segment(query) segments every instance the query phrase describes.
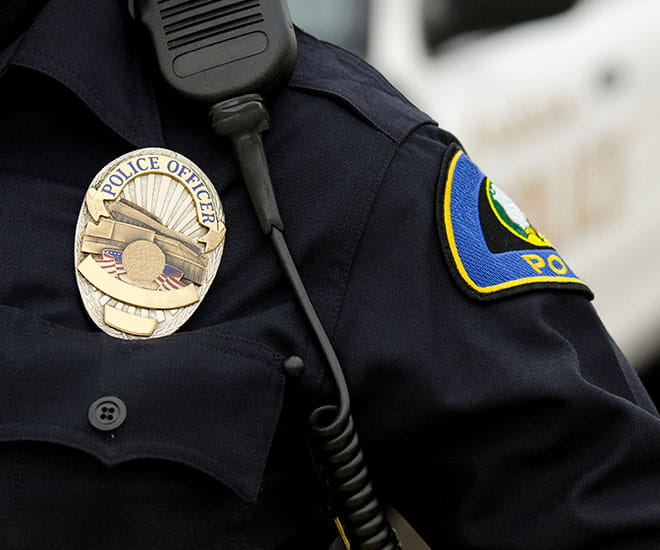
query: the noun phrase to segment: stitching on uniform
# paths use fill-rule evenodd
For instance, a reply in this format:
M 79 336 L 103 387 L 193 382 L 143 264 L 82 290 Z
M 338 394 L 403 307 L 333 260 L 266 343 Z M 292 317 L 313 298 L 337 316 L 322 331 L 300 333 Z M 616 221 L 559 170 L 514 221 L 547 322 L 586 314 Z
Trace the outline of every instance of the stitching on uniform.
M 18 424 L 14 422 L 0 425 L 0 440 L 3 435 L 21 440 L 32 440 L 36 437 L 40 441 L 69 445 L 75 443 L 78 449 L 110 463 L 125 463 L 134 459 L 154 458 L 164 460 L 175 460 L 182 464 L 190 466 L 220 481 L 240 496 L 250 501 L 254 501 L 255 481 L 260 482 L 263 478 L 263 471 L 270 447 L 264 447 L 258 454 L 261 458 L 252 470 L 249 483 L 250 493 L 246 493 L 235 483 L 222 467 L 222 454 L 217 447 L 203 447 L 210 452 L 199 452 L 190 446 L 159 440 L 152 440 L 144 444 L 132 442 L 128 443 L 131 452 L 104 452 L 105 447 L 101 445 L 85 430 L 50 423 L 46 424 Z M 254 456 L 258 448 L 257 441 L 263 439 L 263 434 L 270 434 L 271 445 L 277 427 L 272 425 L 265 429 L 266 412 L 273 409 L 269 406 L 262 406 L 257 420 L 252 422 L 251 436 L 247 443 L 250 456 Z M 73 441 L 49 437 L 43 433 L 44 428 L 53 429 L 67 436 L 73 436 Z M 274 392 L 272 384 L 268 383 L 267 400 L 272 403 L 283 394 L 283 389 Z M 14 435 L 11 428 L 20 428 L 22 435 Z M 26 430 L 35 430 L 36 435 L 23 435 Z M 281 398 L 279 408 L 281 414 Z M 272 369 L 271 374 L 277 374 Z M 216 468 L 220 464 L 220 469 Z
M 345 297 L 348 284 L 358 248 L 372 211 L 375 200 L 395 157 L 401 147 L 397 145 L 392 152 L 379 177 L 378 182 L 374 187 L 374 191 L 369 201 L 363 201 L 361 212 L 362 215 L 358 218 L 360 226 L 356 227 L 352 232 L 351 239 L 352 242 L 351 251 L 344 266 L 342 281 L 339 294 L 339 301 L 333 308 L 333 314 L 334 318 L 331 330 L 331 335 L 334 336 Z M 354 210 L 355 204 L 358 200 L 359 192 L 356 192 L 356 198 L 349 207 L 344 225 L 348 226 L 349 219 Z
M 226 355 L 235 356 L 260 363 L 264 361 L 264 358 L 249 354 L 242 350 L 235 349 L 228 349 L 211 343 L 212 348 Z M 208 349 L 210 347 L 196 342 L 189 342 L 185 345 L 190 348 L 204 349 Z M 278 358 L 274 353 L 270 359 L 274 360 Z
M 210 348 L 231 355 L 236 355 L 249 360 L 260 362 L 267 360 L 274 361 L 281 361 L 285 356 L 276 350 L 258 341 L 231 334 L 216 334 L 212 327 L 203 329 L 192 331 L 175 333 L 172 338 L 179 338 L 185 335 L 192 338 L 196 335 L 202 335 L 229 342 L 233 342 L 242 347 L 238 348 L 227 348 L 218 343 L 212 342 L 207 345 L 192 341 L 185 345 L 206 349 Z M 77 340 L 96 341 L 102 332 L 92 332 L 76 331 L 41 318 L 17 308 L 0 304 L 0 314 L 4 310 L 10 313 L 17 314 L 21 317 L 27 316 L 38 319 L 45 325 L 45 330 L 61 329 L 74 335 Z M 149 341 L 126 341 L 113 338 L 113 342 L 121 348 L 146 347 L 154 344 Z M 255 354 L 251 355 L 242 346 L 252 349 L 257 348 L 266 353 L 267 357 Z
M 416 108 L 404 95 L 399 92 L 375 69 L 358 56 L 338 46 L 319 40 L 300 30 L 301 35 L 314 42 L 325 45 L 328 54 L 333 55 L 337 62 L 341 64 L 345 63 L 346 59 L 360 64 L 373 81 L 366 78 L 346 78 L 335 76 L 328 78 L 323 77 L 310 79 L 307 75 L 294 72 L 293 76 L 289 83 L 289 87 L 315 92 L 332 97 L 347 105 L 365 121 L 398 144 L 402 143 L 409 132 L 413 131 L 416 125 L 433 122 L 429 116 L 424 113 L 424 120 L 414 120 L 411 116 L 407 115 L 413 128 L 398 139 L 381 124 L 340 93 L 333 91 L 334 86 L 339 82 L 352 83 L 359 83 L 398 101 L 408 108 L 418 112 Z M 319 87 L 327 81 L 329 87 Z M 376 82 L 380 87 L 374 85 Z
M 332 320 L 328 332 L 329 339 L 333 339 L 338 323 L 355 256 L 361 236 L 367 224 L 368 215 L 358 218 L 358 224 L 362 223 L 362 227 L 357 227 L 351 231 L 350 222 L 356 205 L 360 204 L 362 196 L 367 197 L 372 186 L 358 186 L 347 210 L 339 235 L 349 234 L 353 243 L 340 272 L 340 278 L 341 282 L 333 300 L 328 299 L 324 300 L 329 304 L 328 308 Z M 378 183 L 374 185 L 375 189 L 372 199 L 367 206 L 362 207 L 363 212 L 371 208 L 378 190 L 381 186 L 394 158 L 399 148 L 397 144 L 393 149 L 378 178 Z M 347 241 L 341 237 L 335 241 L 332 251 L 333 257 L 340 257 L 339 250 L 341 244 Z M 322 369 L 317 378 L 315 386 L 320 389 L 327 375 L 327 369 Z
M 376 199 L 396 156 L 407 139 L 420 128 L 426 126 L 436 126 L 432 121 L 427 120 L 419 123 L 406 134 L 401 143 L 395 146 L 389 158 L 385 163 L 376 185 L 366 187 L 358 186 L 353 199 L 350 204 L 341 229 L 340 235 L 350 231 L 350 220 L 356 204 L 364 203 L 362 210 L 362 214 L 358 219 L 358 226 L 351 233 L 352 245 L 341 274 L 342 281 L 335 295 L 335 300 L 326 299 L 325 302 L 330 304 L 328 309 L 332 319 L 328 336 L 332 341 L 338 327 L 354 263 L 360 243 L 369 221 Z M 321 369 L 315 381 L 315 387 L 320 390 L 327 375 L 327 369 Z M 338 237 L 332 251 L 335 257 L 339 257 L 339 245 L 347 240 Z M 368 198 L 371 192 L 371 197 L 370 201 L 360 200 Z
M 408 135 L 421 125 L 430 124 L 436 125 L 434 121 L 428 117 L 422 120 L 414 121 L 411 120 L 411 127 L 406 134 L 399 138 L 386 130 L 383 125 L 379 124 L 365 113 L 359 108 L 345 97 L 338 93 L 328 89 L 315 86 L 311 84 L 300 85 L 291 83 L 289 88 L 293 88 L 317 93 L 327 97 L 331 97 L 350 108 L 353 113 L 366 122 L 372 127 L 390 139 L 398 145 L 400 145 L 404 142 Z
M 216 453 L 203 454 L 187 446 L 161 441 L 152 441 L 146 444 L 137 444 L 129 443 L 131 452 L 117 452 L 111 453 L 103 452 L 103 446 L 109 446 L 102 443 L 99 445 L 97 440 L 85 431 L 51 424 L 27 424 L 7 423 L 2 427 L 19 428 L 23 431 L 36 428 L 36 434 L 12 434 L 11 430 L 0 430 L 0 436 L 4 435 L 15 441 L 36 441 L 64 445 L 70 447 L 75 443 L 77 450 L 101 459 L 104 463 L 121 464 L 138 459 L 146 459 L 175 460 L 181 464 L 190 466 L 220 481 L 240 496 L 250 501 L 254 498 L 246 494 L 230 478 L 223 469 L 216 471 L 208 467 L 210 462 L 221 465 L 220 456 Z M 64 440 L 42 434 L 44 428 L 54 429 L 64 435 L 74 436 Z M 262 478 L 261 474 L 257 474 L 254 478 Z M 265 456 L 261 462 L 265 462 L 267 455 L 266 451 Z
M 22 65 L 21 58 L 22 54 L 27 54 L 28 59 L 32 58 L 33 60 L 38 61 L 42 58 L 58 66 L 66 71 L 73 80 L 99 102 L 104 103 L 100 95 L 98 87 L 92 87 L 86 83 L 73 67 L 59 59 L 44 52 L 38 52 L 29 48 L 23 48 L 17 56 L 19 60 L 14 63 Z M 135 125 L 130 121 L 125 121 L 126 126 L 133 130 L 138 130 L 139 126 Z M 56 76 L 49 73 L 49 75 L 58 80 L 62 79 L 66 79 L 66 75 L 60 75 Z M 113 115 L 121 115 L 120 111 L 114 111 Z
M 352 103 L 346 98 L 337 93 L 327 89 L 311 86 L 311 85 L 302 87 L 292 84 L 291 87 L 293 87 L 319 93 L 325 96 L 329 96 L 339 101 L 343 104 L 349 107 L 351 111 L 352 111 L 374 128 L 397 144 L 400 142 L 394 136 L 372 120 Z
M 310 40 L 323 45 L 329 50 L 331 50 L 335 58 L 338 62 L 342 63 L 342 57 L 346 57 L 360 64 L 368 74 L 385 87 L 382 91 L 389 96 L 402 101 L 410 107 L 415 108 L 413 104 L 402 94 L 378 71 L 358 55 L 337 45 L 317 38 L 299 29 L 301 34 Z M 345 82 L 350 82 L 354 81 L 369 85 L 372 84 L 367 80 L 363 80 L 340 78 L 331 80 L 334 82 L 340 81 Z M 319 80 L 329 80 L 327 79 L 316 79 Z
M 253 455 L 257 445 L 258 440 L 264 439 L 263 435 L 268 434 L 270 435 L 268 444 L 265 448 L 266 459 L 270 453 L 277 428 L 281 420 L 283 405 L 283 396 L 285 389 L 283 382 L 280 391 L 276 392 L 271 390 L 269 393 L 270 401 L 269 406 L 261 406 L 261 413 L 256 428 L 253 432 L 250 444 L 250 448 Z M 278 400 L 279 404 L 277 408 L 277 415 L 274 414 L 271 416 L 277 420 L 274 425 L 270 424 L 268 430 L 265 429 L 266 410 L 271 412 L 275 411 L 274 402 L 277 396 L 279 396 Z M 262 468 L 258 476 L 260 481 L 263 481 L 264 469 Z
M 130 121 L 125 120 L 120 111 L 114 104 L 105 102 L 99 94 L 99 89 L 88 85 L 78 74 L 74 68 L 62 61 L 44 52 L 38 52 L 28 48 L 22 48 L 17 54 L 12 62 L 14 64 L 30 68 L 25 61 L 35 61 L 44 60 L 57 66 L 66 71 L 67 75 L 58 75 L 54 74 L 54 71 L 48 69 L 48 67 L 38 70 L 61 82 L 66 83 L 68 76 L 95 100 L 100 104 L 108 106 L 112 108 L 113 126 L 116 124 L 116 120 L 122 120 L 120 127 L 123 126 L 128 129 L 134 134 L 133 139 L 137 138 L 143 128 L 139 125 L 135 125 Z M 95 109 L 86 101 L 84 102 L 99 116 Z M 24 62 L 21 58 L 23 56 L 27 58 Z M 162 129 L 161 132 L 161 142 L 162 140 Z
M 227 348 L 214 343 L 207 345 L 193 341 L 184 343 L 187 347 L 208 350 L 210 346 L 212 349 L 224 354 L 234 356 L 240 357 L 247 360 L 254 361 L 258 363 L 262 363 L 267 359 L 274 361 L 283 358 L 283 356 L 274 351 L 264 346 L 260 346 L 258 342 L 252 342 L 244 339 L 243 343 L 250 346 L 255 345 L 271 353 L 270 358 L 264 358 L 263 356 L 251 355 L 244 350 L 235 348 Z M 138 345 L 143 342 L 121 341 L 124 347 L 128 348 L 134 345 Z M 240 340 L 231 336 L 211 335 L 216 338 L 225 339 L 231 341 L 236 340 Z M 191 335 L 194 333 L 186 333 Z
M 341 298 L 337 308 L 337 314 L 332 329 L 333 337 L 337 328 L 341 311 L 342 310 L 351 274 L 357 253 L 365 231 L 373 211 L 376 200 L 384 184 L 385 180 L 394 160 L 400 151 L 406 140 L 420 127 L 431 124 L 430 122 L 424 122 L 419 124 L 414 128 L 405 136 L 400 145 L 396 147 L 388 161 L 377 186 L 374 186 L 374 191 L 368 204 L 363 207 L 362 225 L 354 232 L 354 243 L 349 261 L 346 267 L 344 280 L 341 291 Z
M 205 334 L 217 338 L 225 340 L 239 342 L 242 344 L 252 347 L 257 347 L 270 354 L 270 357 L 274 360 L 280 360 L 285 358 L 284 354 L 258 341 L 234 335 L 219 334 L 215 334 L 211 327 L 205 328 L 190 332 L 183 332 L 179 334 Z M 261 359 L 255 356 L 254 359 Z
M 19 170 L 12 167 L 6 170 L 2 167 L 0 170 L 0 174 L 18 178 L 23 178 L 30 181 L 39 180 L 40 183 L 44 183 L 49 185 L 66 186 L 73 189 L 71 182 L 49 176 L 47 177 L 42 174 L 36 173 L 30 173 L 24 170 Z M 84 191 L 80 190 L 80 194 L 82 195 Z M 77 191 L 80 189 L 76 188 L 74 189 Z M 38 158 L 36 154 L 34 158 Z

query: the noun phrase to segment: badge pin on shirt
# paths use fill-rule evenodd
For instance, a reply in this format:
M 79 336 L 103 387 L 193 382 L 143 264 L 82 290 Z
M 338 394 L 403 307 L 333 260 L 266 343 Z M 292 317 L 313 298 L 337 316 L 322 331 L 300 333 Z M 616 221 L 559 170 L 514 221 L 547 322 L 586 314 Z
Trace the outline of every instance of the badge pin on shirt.
M 206 294 L 217 272 L 223 251 L 225 234 L 224 213 L 216 190 L 206 175 L 192 162 L 180 154 L 161 148 L 147 148 L 131 152 L 111 162 L 98 173 L 89 187 L 77 222 L 75 242 L 75 261 L 78 286 L 86 309 L 93 321 L 104 331 L 114 337 L 130 339 L 165 336 L 173 333 L 190 317 Z

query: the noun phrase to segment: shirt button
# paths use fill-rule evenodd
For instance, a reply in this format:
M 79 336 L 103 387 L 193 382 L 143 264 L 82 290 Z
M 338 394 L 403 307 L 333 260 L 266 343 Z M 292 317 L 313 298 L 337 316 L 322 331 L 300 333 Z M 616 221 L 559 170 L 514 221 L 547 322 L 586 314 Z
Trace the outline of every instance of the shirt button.
M 91 425 L 95 428 L 102 431 L 108 431 L 116 429 L 124 423 L 127 415 L 127 409 L 125 403 L 117 397 L 111 396 L 104 396 L 94 402 L 90 407 L 88 413 L 88 418 Z

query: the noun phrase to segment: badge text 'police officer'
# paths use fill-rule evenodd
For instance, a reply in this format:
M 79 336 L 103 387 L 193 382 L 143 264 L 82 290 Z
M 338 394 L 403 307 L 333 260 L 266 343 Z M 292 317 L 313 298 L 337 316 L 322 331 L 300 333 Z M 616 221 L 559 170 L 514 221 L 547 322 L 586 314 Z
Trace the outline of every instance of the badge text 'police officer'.
M 131 152 L 111 162 L 98 173 L 88 189 L 77 223 L 75 242 L 75 260 L 79 290 L 88 313 L 97 325 L 108 334 L 122 338 L 160 337 L 172 334 L 191 316 L 210 287 L 221 260 L 226 229 L 223 209 L 215 188 L 200 168 L 180 154 L 162 148 L 149 148 Z

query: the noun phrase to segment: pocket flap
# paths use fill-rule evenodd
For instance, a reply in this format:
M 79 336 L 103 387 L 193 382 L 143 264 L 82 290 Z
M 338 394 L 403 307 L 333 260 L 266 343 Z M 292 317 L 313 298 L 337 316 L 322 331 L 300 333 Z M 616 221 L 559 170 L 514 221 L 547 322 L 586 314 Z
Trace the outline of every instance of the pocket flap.
M 220 333 L 217 329 L 205 329 L 147 341 L 125 341 L 111 338 L 102 333 L 83 333 L 66 329 L 12 308 L 0 306 L 0 424 L 0 441 L 39 441 L 66 445 L 89 453 L 108 465 L 146 458 L 169 460 L 184 464 L 213 476 L 247 502 L 256 502 L 272 440 L 280 415 L 284 389 L 284 376 L 281 370 L 282 355 L 260 343 Z M 114 431 L 98 431 L 88 420 L 89 406 L 103 396 L 117 396 L 126 404 L 126 421 Z

